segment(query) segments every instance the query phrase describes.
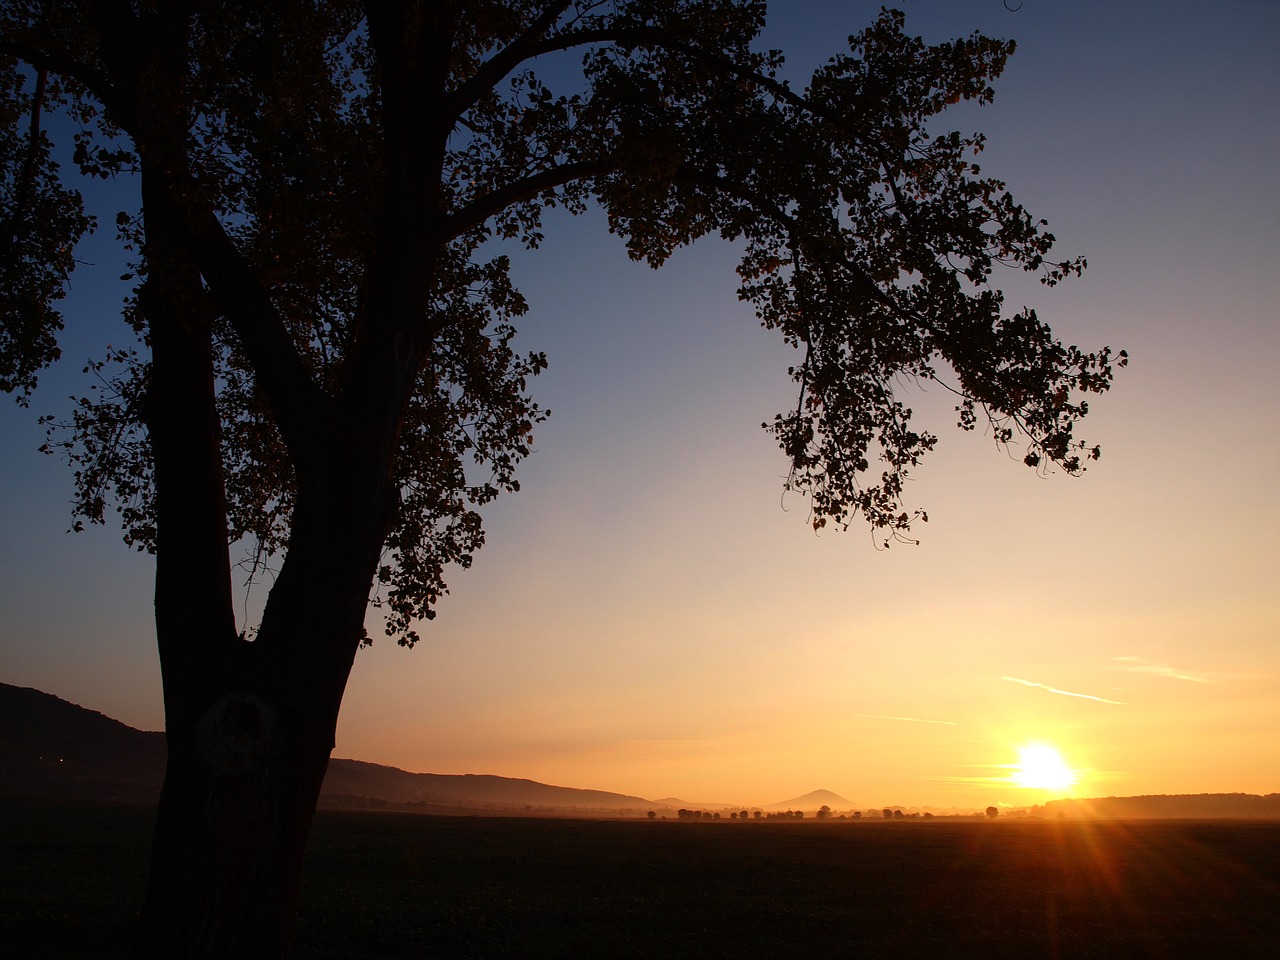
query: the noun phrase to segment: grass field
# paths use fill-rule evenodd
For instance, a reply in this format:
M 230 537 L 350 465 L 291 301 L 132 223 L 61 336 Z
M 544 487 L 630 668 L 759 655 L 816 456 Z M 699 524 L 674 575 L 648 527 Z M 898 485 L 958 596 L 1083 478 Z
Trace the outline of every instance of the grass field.
M 313 834 L 295 949 L 296 960 L 432 957 L 929 957 L 1272 958 L 1280 955 L 1280 823 L 1241 821 L 1013 821 L 655 822 L 422 817 L 399 814 L 321 812 Z M 7 957 L 126 957 L 143 885 L 151 811 L 127 806 L 0 803 L 0 942 Z

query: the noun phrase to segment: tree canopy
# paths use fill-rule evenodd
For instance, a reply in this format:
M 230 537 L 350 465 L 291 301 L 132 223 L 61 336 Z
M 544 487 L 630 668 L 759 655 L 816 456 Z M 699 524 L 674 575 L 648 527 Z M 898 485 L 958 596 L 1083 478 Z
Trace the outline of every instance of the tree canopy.
M 902 506 L 903 480 L 935 444 L 894 390 L 905 379 L 938 380 L 956 392 L 959 426 L 990 428 L 1000 443 L 1027 438 L 1026 464 L 1077 472 L 1100 452 L 1074 436 L 1090 395 L 1107 389 L 1117 357 L 1062 344 L 1030 308 L 1009 312 L 990 278 L 1000 263 L 1035 272 L 1050 286 L 1085 265 L 1052 257 L 1053 235 L 978 166 L 983 136 L 939 131 L 936 116 L 959 100 L 988 101 L 1013 44 L 977 36 L 931 46 L 905 32 L 903 13 L 887 10 L 798 89 L 778 77 L 783 54 L 753 47 L 766 7 L 755 0 L 624 0 L 431 4 L 183 3 L 170 9 L 102 1 L 5 4 L 3 53 L 3 267 L 0 387 L 24 400 L 57 350 L 60 299 L 77 239 L 95 227 L 79 194 L 99 178 L 138 176 L 173 209 L 201 311 L 209 318 L 229 539 L 251 541 L 257 560 L 287 548 L 299 463 L 323 456 L 370 417 L 402 416 L 390 465 L 397 500 L 382 550 L 375 600 L 386 604 L 388 633 L 410 644 L 444 589 L 447 565 L 467 566 L 485 536 L 476 508 L 518 485 L 515 472 L 544 413 L 526 389 L 547 358 L 511 346 L 525 303 L 509 281 L 505 242 L 537 246 L 545 209 L 600 204 L 632 257 L 658 266 L 678 247 L 713 232 L 742 248 L 740 296 L 796 350 L 797 403 L 767 424 L 791 464 L 786 486 L 810 496 L 814 525 L 846 525 L 856 516 L 899 536 L 920 516 Z M 114 226 L 134 255 L 135 294 L 127 307 L 139 344 L 110 352 L 96 368 L 106 387 L 80 403 L 69 430 L 50 434 L 77 467 L 78 514 L 101 523 L 115 503 L 130 544 L 154 550 L 157 521 L 145 414 L 152 367 L 144 297 L 158 266 L 142 210 L 124 210 Z M 56 143 L 41 119 L 58 110 L 72 119 L 73 143 Z M 565 61 L 582 67 L 566 82 Z

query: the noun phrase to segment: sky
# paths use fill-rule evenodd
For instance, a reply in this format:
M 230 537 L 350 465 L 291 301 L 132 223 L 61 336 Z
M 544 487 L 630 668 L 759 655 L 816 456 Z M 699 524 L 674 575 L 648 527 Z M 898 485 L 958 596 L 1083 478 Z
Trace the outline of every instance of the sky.
M 357 655 L 333 754 L 433 773 L 484 773 L 696 803 L 771 804 L 824 787 L 860 806 L 1019 807 L 1060 796 L 1280 791 L 1280 375 L 1280 188 L 1277 184 L 1280 1 L 1026 0 L 1013 12 L 996 0 L 905 0 L 908 27 L 935 41 L 979 30 L 1018 41 L 992 106 L 954 111 L 954 128 L 989 136 L 983 165 L 1056 234 L 1061 255 L 1088 257 L 1086 274 L 1051 291 L 1012 273 L 1001 279 L 1011 305 L 1032 304 L 1066 342 L 1127 349 L 1132 358 L 1080 431 L 1104 453 L 1083 478 L 1037 476 L 982 434 L 954 430 L 953 402 L 940 388 L 911 390 L 907 401 L 942 440 L 908 487 L 908 506 L 928 510 L 919 545 L 882 550 L 866 528 L 814 533 L 802 497 L 782 495 L 783 457 L 760 424 L 791 404 L 790 351 L 736 299 L 735 248 L 711 237 L 679 253 L 659 273 L 630 262 L 598 213 L 549 220 L 541 250 L 515 256 L 515 279 L 531 304 L 518 343 L 547 352 L 552 366 L 532 387 L 552 415 L 520 473 L 522 489 L 487 510 L 488 542 L 471 570 L 452 573 L 450 594 L 412 652 L 384 640 Z M 164 721 L 151 620 L 151 565 L 106 528 L 69 535 L 70 470 L 35 451 L 44 438 L 35 416 L 67 411 L 69 394 L 84 390 L 83 362 L 121 334 L 114 254 L 101 238 L 86 245 L 69 294 L 66 351 L 26 410 L 0 405 L 0 681 L 42 689 L 147 730 Z M 875 17 L 879 3 L 775 1 L 764 43 L 784 49 L 798 80 Z M 1035 742 L 1055 747 L 1077 779 L 1072 786 L 1019 786 L 1019 749 Z

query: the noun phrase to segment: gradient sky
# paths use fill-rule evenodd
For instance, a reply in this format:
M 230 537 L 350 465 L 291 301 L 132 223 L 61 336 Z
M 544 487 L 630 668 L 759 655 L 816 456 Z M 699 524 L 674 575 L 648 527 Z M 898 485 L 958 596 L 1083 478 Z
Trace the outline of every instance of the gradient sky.
M 1075 795 L 1280 791 L 1280 398 L 1278 306 L 1280 90 L 1280 4 L 1274 0 L 1027 0 L 1013 13 L 996 0 L 906 0 L 908 26 L 934 41 L 978 29 L 1019 42 L 992 107 L 952 113 L 955 127 L 989 135 L 984 171 L 1007 179 L 1016 198 L 1049 221 L 1064 256 L 1087 255 L 1087 274 L 1050 292 L 1011 274 L 1002 279 L 1012 305 L 1032 303 L 1069 343 L 1127 348 L 1133 359 L 1081 431 L 1104 452 L 1084 478 L 1038 477 L 982 435 L 954 431 L 953 401 L 939 389 L 913 391 L 908 402 L 943 439 L 909 489 L 910 504 L 929 510 L 920 546 L 880 550 L 865 528 L 814 535 L 801 497 L 781 497 L 784 460 L 759 424 L 792 402 L 787 349 L 735 300 L 735 248 L 711 238 L 684 251 L 659 273 L 629 261 L 598 215 L 549 221 L 545 247 L 516 261 L 516 276 L 533 309 L 521 327 L 521 345 L 548 351 L 552 365 L 533 390 L 553 413 L 521 475 L 523 490 L 488 511 L 489 542 L 471 571 L 453 573 L 451 594 L 413 652 L 383 640 L 357 657 L 334 753 L 418 771 L 496 774 L 689 802 L 770 803 L 826 787 L 861 805 L 1020 806 L 1058 795 L 1009 783 L 1020 743 L 1052 743 L 1081 774 Z M 67 466 L 34 452 L 44 437 L 35 415 L 67 410 L 66 395 L 85 388 L 80 366 L 120 332 L 114 253 L 95 240 L 73 280 L 65 355 L 26 410 L 1 406 L 0 680 L 45 690 L 147 730 L 164 723 L 151 618 L 151 566 L 108 529 L 68 535 L 71 482 Z M 775 1 L 766 43 L 785 49 L 798 79 L 873 18 L 879 3 Z

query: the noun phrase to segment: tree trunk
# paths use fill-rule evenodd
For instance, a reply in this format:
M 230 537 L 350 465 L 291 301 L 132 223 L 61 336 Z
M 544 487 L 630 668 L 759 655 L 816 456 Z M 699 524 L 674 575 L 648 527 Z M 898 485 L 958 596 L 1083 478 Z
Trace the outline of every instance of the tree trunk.
M 288 553 L 270 593 L 256 640 L 235 640 L 211 669 L 195 669 L 186 641 L 199 627 L 181 618 L 186 596 L 204 585 L 171 572 L 168 579 L 157 576 L 157 625 L 165 671 L 167 771 L 158 814 L 139 952 L 142 958 L 281 958 L 287 955 L 292 936 L 307 839 L 335 735 L 339 707 L 362 632 L 367 598 L 385 528 L 381 506 L 387 502 L 373 471 L 356 471 L 338 463 L 319 496 L 303 486 L 296 502 Z M 157 554 L 158 570 L 174 560 L 161 549 Z
M 217 698 L 191 730 L 168 732 L 171 748 L 156 826 L 139 955 L 145 958 L 279 958 L 287 956 L 292 934 L 306 843 L 330 750 L 332 720 L 311 712 L 292 709 L 250 693 L 232 692 Z
M 252 643 L 237 635 L 233 609 L 218 414 L 216 409 L 210 324 L 211 309 L 186 252 L 177 212 L 144 172 L 149 274 L 138 304 L 148 324 L 153 360 L 145 415 L 154 458 L 157 520 L 155 615 L 164 690 L 168 760 L 156 825 L 137 955 L 146 958 L 280 958 L 288 954 L 308 833 L 334 738 L 339 706 L 362 631 L 367 596 L 385 531 L 387 493 L 371 458 L 351 444 L 333 443 L 323 477 L 300 480 L 287 556 L 270 593 L 260 632 Z
M 412 337 L 432 286 L 423 247 L 432 231 L 392 202 L 390 252 L 394 282 L 376 328 L 348 379 L 344 404 L 332 405 L 299 357 L 287 328 L 262 304 L 270 299 L 229 239 L 209 236 L 189 162 L 192 9 L 186 4 L 94 4 L 91 11 L 112 86 L 110 108 L 134 139 L 142 171 L 146 277 L 138 302 L 153 353 L 145 416 L 153 455 L 156 527 L 156 630 L 164 688 L 168 755 L 137 953 L 143 958 L 280 958 L 288 954 L 308 834 L 334 738 L 339 706 L 361 636 L 369 591 L 397 503 L 392 464 L 427 332 Z M 287 553 L 271 592 L 254 641 L 237 635 L 230 576 L 227 511 L 214 375 L 212 321 L 218 312 L 233 320 L 288 449 L 297 484 Z M 416 198 L 435 182 L 426 164 L 400 164 Z

